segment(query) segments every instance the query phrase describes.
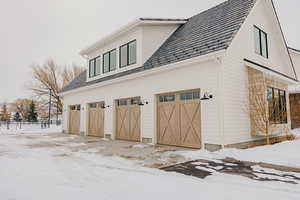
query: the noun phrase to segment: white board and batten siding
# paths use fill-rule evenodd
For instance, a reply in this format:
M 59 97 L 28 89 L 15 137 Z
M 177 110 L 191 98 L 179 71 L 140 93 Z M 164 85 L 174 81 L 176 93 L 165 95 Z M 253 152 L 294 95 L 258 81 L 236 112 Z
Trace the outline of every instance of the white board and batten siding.
M 250 119 L 247 110 L 247 99 L 249 99 L 247 86 L 248 80 L 248 74 L 244 59 L 245 58 L 270 67 L 277 71 L 294 78 L 294 74 L 291 65 L 286 47 L 280 31 L 280 28 L 278 23 L 270 0 L 258 1 L 252 10 L 241 28 L 237 33 L 226 53 L 226 57 L 223 62 L 224 76 L 223 92 L 224 96 L 224 124 L 225 144 L 232 144 L 251 141 L 252 140 L 259 139 L 251 136 L 250 131 Z M 254 30 L 254 24 L 268 34 L 269 59 L 267 59 L 255 53 Z
M 220 64 L 214 60 L 186 66 L 183 66 L 175 69 L 138 78 L 87 90 L 83 90 L 75 93 L 71 93 L 64 96 L 64 100 L 65 108 L 69 105 L 80 103 L 83 108 L 81 111 L 81 132 L 86 132 L 87 129 L 86 124 L 86 108 L 89 102 L 104 101 L 106 105 L 112 105 L 112 107 L 105 109 L 105 113 L 104 134 L 115 134 L 115 118 L 114 114 L 115 106 L 114 104 L 116 99 L 119 99 L 131 97 L 141 97 L 141 99 L 149 102 L 148 105 L 141 106 L 141 138 L 152 138 L 154 143 L 156 142 L 156 95 L 159 94 L 200 88 L 203 96 L 203 91 L 208 91 L 215 96 L 213 99 L 208 101 L 203 101 L 201 104 L 202 134 L 203 142 L 213 144 L 221 144 L 220 127 L 220 123 L 219 119 L 221 115 L 220 113 L 219 100 L 219 73 Z M 67 120 L 64 120 L 64 129 L 66 130 Z M 65 118 L 67 115 L 66 109 L 65 110 Z

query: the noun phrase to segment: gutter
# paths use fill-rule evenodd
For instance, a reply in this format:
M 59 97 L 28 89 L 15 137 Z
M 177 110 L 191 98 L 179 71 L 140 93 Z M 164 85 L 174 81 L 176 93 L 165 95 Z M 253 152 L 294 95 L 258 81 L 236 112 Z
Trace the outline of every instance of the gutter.
M 295 84 L 299 82 L 298 80 L 287 75 L 277 71 L 266 66 L 255 62 L 248 59 L 244 58 L 244 61 L 247 63 L 249 63 L 258 67 L 261 69 L 263 69 L 277 75 L 278 77 L 278 75 L 281 76 L 282 79 L 286 79 L 289 82 L 293 84 Z

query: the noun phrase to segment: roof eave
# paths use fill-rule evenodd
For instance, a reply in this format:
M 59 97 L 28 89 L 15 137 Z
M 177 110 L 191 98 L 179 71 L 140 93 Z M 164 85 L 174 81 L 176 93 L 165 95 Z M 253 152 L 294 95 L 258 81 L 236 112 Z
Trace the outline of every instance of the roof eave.
M 82 91 L 99 87 L 116 83 L 123 81 L 132 79 L 136 78 L 140 78 L 144 76 L 146 76 L 157 73 L 164 72 L 164 71 L 177 69 L 177 68 L 192 64 L 204 62 L 210 60 L 217 60 L 220 58 L 222 59 L 226 54 L 226 49 L 221 49 L 223 50 L 216 51 L 211 53 L 185 60 L 173 63 L 159 67 L 152 68 L 144 71 L 132 74 L 114 79 L 107 81 L 101 82 L 94 84 L 82 87 L 77 88 L 59 93 L 59 96 L 63 96 L 74 93 Z
M 290 47 L 288 47 L 289 50 L 295 52 L 295 53 L 300 54 L 300 50 Z

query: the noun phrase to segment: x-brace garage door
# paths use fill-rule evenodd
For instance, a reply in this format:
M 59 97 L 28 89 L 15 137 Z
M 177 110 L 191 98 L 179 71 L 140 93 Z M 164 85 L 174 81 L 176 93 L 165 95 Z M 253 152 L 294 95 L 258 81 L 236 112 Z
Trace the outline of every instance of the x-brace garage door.
M 138 99 L 140 98 L 128 98 L 130 99 L 125 99 L 117 100 L 116 115 L 116 139 L 122 140 L 135 141 L 140 141 L 140 107 L 138 104 L 140 100 Z
M 179 92 L 176 93 L 166 94 L 158 96 L 157 120 L 158 124 L 157 130 L 158 134 L 157 133 L 158 144 L 170 145 L 193 148 L 201 148 L 201 123 L 200 100 L 200 90 L 195 91 Z
M 88 118 L 88 134 L 89 136 L 104 137 L 104 103 L 100 102 L 102 103 L 90 103 L 88 113 L 89 111 Z
M 73 105 L 75 106 L 70 106 L 69 109 L 69 133 L 72 134 L 80 134 L 80 112 L 81 108 L 80 105 Z

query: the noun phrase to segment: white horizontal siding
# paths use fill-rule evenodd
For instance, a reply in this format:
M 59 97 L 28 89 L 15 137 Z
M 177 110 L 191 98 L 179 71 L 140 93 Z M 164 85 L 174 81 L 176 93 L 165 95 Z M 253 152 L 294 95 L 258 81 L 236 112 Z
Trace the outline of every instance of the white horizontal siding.
M 220 105 L 218 103 L 220 96 L 218 92 L 219 76 L 218 74 L 220 65 L 213 61 L 208 61 L 202 63 L 186 66 L 157 74 L 125 81 L 114 84 L 92 89 L 70 94 L 64 96 L 64 114 L 66 120 L 68 107 L 69 105 L 80 104 L 85 108 L 82 110 L 81 131 L 86 131 L 86 107 L 89 102 L 102 101 L 104 100 L 107 105 L 112 105 L 115 99 L 139 96 L 143 99 L 149 101 L 148 105 L 142 106 L 141 119 L 141 136 L 153 138 L 155 141 L 156 131 L 156 94 L 199 88 L 203 91 L 208 91 L 215 96 L 213 99 L 202 103 L 202 125 L 203 137 L 206 143 L 210 143 L 217 144 L 221 143 L 220 138 Z M 115 123 L 114 114 L 114 107 L 106 109 L 105 114 L 105 125 L 104 129 L 106 134 L 112 134 L 115 132 L 114 127 Z M 64 130 L 67 130 L 67 120 L 64 121 Z
M 227 55 L 223 62 L 224 70 L 224 124 L 225 144 L 231 144 L 249 141 L 256 139 L 250 135 L 250 118 L 247 110 L 248 104 L 248 91 L 247 87 L 248 79 L 248 74 L 246 66 L 243 60 L 245 58 L 249 59 L 258 63 L 263 64 L 287 75 L 294 77 L 292 69 L 285 45 L 278 25 L 269 0 L 264 1 L 258 1 L 251 12 L 240 30 L 237 34 L 227 51 Z M 269 54 L 269 59 L 266 59 L 259 55 L 255 54 L 254 43 L 254 39 L 253 26 L 255 25 L 259 27 L 268 34 Z

